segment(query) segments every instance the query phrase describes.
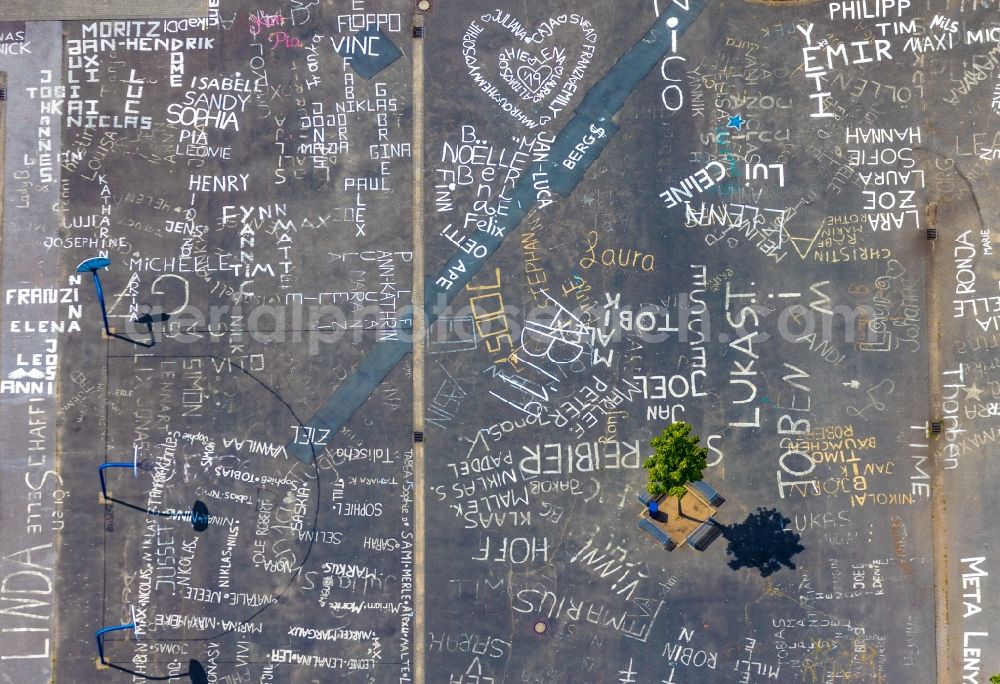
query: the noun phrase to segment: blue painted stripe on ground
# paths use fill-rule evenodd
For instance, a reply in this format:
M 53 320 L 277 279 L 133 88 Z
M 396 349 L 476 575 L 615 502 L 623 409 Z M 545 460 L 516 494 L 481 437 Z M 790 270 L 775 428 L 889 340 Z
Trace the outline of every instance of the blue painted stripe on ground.
M 391 340 L 377 343 L 372 350 L 361 362 L 349 377 L 345 379 L 322 408 L 309 420 L 308 426 L 331 430 L 330 436 L 336 433 L 367 400 L 378 386 L 412 348 L 411 341 Z M 292 443 L 287 446 L 286 451 L 306 464 L 313 460 L 313 448 L 307 444 Z
M 568 197 L 585 175 L 591 164 L 600 156 L 611 137 L 617 132 L 618 128 L 614 123 L 601 117 L 596 120 L 589 116 L 577 115 L 569 123 L 555 141 L 550 152 L 550 160 L 546 168 L 550 189 L 564 197 Z
M 673 37 L 665 22 L 671 17 L 677 17 L 676 36 L 678 40 L 711 0 L 690 0 L 690 10 L 685 12 L 673 4 L 635 46 L 621 57 L 602 79 L 590 89 L 572 118 L 557 136 L 547 166 L 536 169 L 550 173 L 550 187 L 566 197 L 584 176 L 591 163 L 598 158 L 617 128 L 611 121 L 628 97 L 671 48 Z M 499 248 L 506 236 L 516 229 L 538 201 L 530 173 L 525 172 L 516 184 L 506 215 L 496 217 L 497 234 L 477 232 L 474 239 L 488 250 L 482 258 L 476 258 L 460 249 L 448 261 L 435 278 L 426 278 L 425 307 L 428 327 L 436 321 L 440 312 L 451 303 Z M 330 431 L 329 436 L 336 434 L 413 346 L 408 340 L 379 342 L 350 377 L 345 379 L 325 404 L 308 422 L 308 426 Z M 563 164 L 578 143 L 583 143 L 587 135 L 595 138 L 572 169 Z M 307 445 L 289 444 L 286 450 L 308 464 L 312 458 L 312 449 Z M 605 132 L 602 139 L 594 133 L 597 128 Z
M 364 80 L 369 80 L 398 59 L 404 53 L 373 23 L 365 29 L 343 39 L 337 53 L 342 57 L 350 58 L 352 67 Z

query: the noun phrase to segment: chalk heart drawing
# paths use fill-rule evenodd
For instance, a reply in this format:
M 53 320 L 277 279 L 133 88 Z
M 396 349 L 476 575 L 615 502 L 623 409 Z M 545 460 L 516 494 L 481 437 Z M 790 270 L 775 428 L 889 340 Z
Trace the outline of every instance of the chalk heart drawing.
M 539 101 L 554 85 L 558 75 L 555 68 L 544 63 L 540 63 L 536 58 L 532 58 L 532 62 L 517 67 L 516 78 L 513 82 L 509 80 L 509 71 L 501 76 L 512 85 L 519 85 L 525 89 L 525 98 L 531 95 L 534 102 Z M 558 65 L 559 74 L 562 70 L 561 65 Z
M 586 19 L 574 14 L 561 14 L 543 21 L 532 31 L 507 12 L 498 9 L 471 22 L 463 37 L 463 54 L 469 75 L 484 94 L 521 125 L 533 128 L 544 126 L 558 117 L 579 94 L 581 83 L 594 55 L 597 32 Z M 513 40 L 513 45 L 500 50 L 494 61 L 485 56 L 479 44 L 482 37 L 495 46 Z
M 885 277 L 892 279 L 896 279 L 900 277 L 905 273 L 905 269 L 899 261 L 895 259 L 890 259 L 887 263 L 887 270 Z

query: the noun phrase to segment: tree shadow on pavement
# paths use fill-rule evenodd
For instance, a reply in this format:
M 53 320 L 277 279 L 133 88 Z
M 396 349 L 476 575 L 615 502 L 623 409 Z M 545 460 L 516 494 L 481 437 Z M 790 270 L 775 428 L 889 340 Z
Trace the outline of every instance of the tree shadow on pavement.
M 793 531 L 784 529 L 791 521 L 775 509 L 758 508 L 756 513 L 750 514 L 745 521 L 724 528 L 723 535 L 728 542 L 726 553 L 730 558 L 728 564 L 731 569 L 736 570 L 746 567 L 757 569 L 762 577 L 766 577 L 786 566 L 792 570 L 796 567 L 791 558 L 805 549 L 800 543 L 800 535 Z

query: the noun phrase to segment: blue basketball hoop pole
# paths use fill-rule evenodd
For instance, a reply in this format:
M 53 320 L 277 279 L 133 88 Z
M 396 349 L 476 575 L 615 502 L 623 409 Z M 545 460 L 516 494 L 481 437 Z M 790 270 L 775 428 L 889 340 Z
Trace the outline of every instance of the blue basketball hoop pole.
M 104 470 L 108 468 L 131 468 L 133 471 L 133 477 L 137 477 L 138 473 L 138 446 L 134 451 L 133 462 L 108 462 L 100 465 L 98 470 L 102 493 L 105 500 L 109 499 L 106 488 L 106 484 Z
M 101 310 L 103 323 L 106 335 L 107 334 L 110 338 L 111 334 L 106 311 L 106 307 L 102 288 L 98 272 L 101 269 L 110 265 L 111 261 L 105 257 L 92 257 L 79 264 L 76 271 L 80 273 L 90 272 L 92 274 Z
M 105 665 L 107 664 L 104 653 L 103 636 L 110 632 L 131 629 L 135 629 L 136 625 L 133 612 L 133 621 L 127 624 L 105 627 L 98 630 L 95 635 L 97 645 L 99 654 L 100 662 Z

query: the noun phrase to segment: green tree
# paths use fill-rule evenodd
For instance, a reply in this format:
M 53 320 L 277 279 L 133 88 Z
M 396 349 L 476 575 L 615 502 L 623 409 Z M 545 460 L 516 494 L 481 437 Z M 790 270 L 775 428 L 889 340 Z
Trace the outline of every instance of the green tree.
M 1000 684 L 1000 674 L 995 674 L 997 675 L 993 675 L 990 679 L 990 684 Z
M 648 491 L 654 498 L 666 493 L 679 499 L 687 492 L 686 483 L 700 480 L 707 465 L 708 449 L 698 445 L 701 437 L 690 434 L 693 426 L 684 422 L 675 422 L 665 428 L 661 434 L 653 438 L 650 443 L 655 451 L 643 464 L 649 475 Z

